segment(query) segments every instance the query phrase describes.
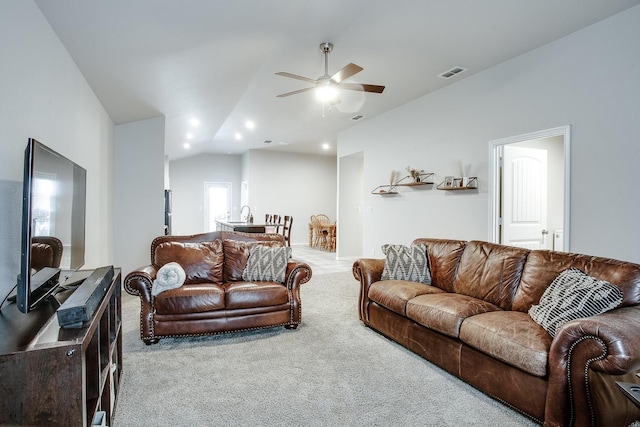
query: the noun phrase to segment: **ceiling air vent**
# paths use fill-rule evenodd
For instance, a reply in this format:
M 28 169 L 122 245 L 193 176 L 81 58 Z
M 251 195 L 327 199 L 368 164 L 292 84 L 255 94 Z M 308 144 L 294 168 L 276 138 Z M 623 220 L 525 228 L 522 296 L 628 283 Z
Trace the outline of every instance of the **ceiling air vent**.
M 440 77 L 448 79 L 462 72 L 466 71 L 466 69 L 459 67 L 455 67 L 441 74 Z
M 272 143 L 272 140 L 264 140 L 264 143 L 267 144 L 268 144 Z
M 351 116 L 351 120 L 356 121 L 361 119 L 365 117 L 362 115 L 356 115 L 352 117 Z

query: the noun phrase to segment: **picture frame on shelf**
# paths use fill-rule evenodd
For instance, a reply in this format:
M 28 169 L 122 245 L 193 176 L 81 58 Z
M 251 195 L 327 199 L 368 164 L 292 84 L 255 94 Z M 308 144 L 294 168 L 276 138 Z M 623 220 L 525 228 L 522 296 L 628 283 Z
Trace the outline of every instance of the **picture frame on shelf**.
M 444 186 L 446 188 L 450 188 L 454 187 L 455 180 L 453 176 L 447 176 L 445 177 Z

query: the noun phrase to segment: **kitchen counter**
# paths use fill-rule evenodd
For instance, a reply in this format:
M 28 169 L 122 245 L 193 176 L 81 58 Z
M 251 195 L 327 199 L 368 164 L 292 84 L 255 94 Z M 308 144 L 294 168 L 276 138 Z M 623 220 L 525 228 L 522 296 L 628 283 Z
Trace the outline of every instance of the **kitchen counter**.
M 234 231 L 250 233 L 264 233 L 266 229 L 267 225 L 265 224 L 261 224 L 251 223 L 243 221 L 230 221 L 216 220 L 216 227 L 217 231 Z

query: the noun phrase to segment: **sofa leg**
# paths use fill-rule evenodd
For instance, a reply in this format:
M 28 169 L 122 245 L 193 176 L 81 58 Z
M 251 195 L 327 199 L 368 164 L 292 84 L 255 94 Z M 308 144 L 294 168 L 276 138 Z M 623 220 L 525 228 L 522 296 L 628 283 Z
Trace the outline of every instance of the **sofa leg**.
M 147 345 L 150 345 L 158 343 L 161 340 L 157 338 L 152 338 L 154 339 L 147 339 L 142 341 Z
M 288 324 L 290 325 L 285 325 L 284 327 L 289 330 L 293 330 L 297 329 L 298 325 L 296 324 Z

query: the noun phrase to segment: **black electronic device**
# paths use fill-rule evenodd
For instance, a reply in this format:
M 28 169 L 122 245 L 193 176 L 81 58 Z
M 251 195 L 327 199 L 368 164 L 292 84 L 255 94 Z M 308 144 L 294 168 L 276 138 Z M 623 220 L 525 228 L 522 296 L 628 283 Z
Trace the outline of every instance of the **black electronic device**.
M 61 269 L 77 271 L 84 263 L 85 257 L 86 170 L 72 161 L 34 139 L 29 139 L 25 152 L 24 168 L 21 253 L 20 272 L 18 276 L 16 292 L 18 309 L 26 314 L 57 289 Z
M 57 310 L 57 316 L 60 327 L 65 328 L 79 328 L 90 322 L 93 316 L 109 287 L 114 276 L 114 271 L 113 266 L 106 266 L 97 269 L 89 276 Z

